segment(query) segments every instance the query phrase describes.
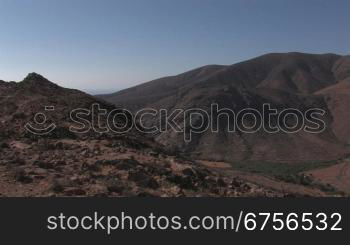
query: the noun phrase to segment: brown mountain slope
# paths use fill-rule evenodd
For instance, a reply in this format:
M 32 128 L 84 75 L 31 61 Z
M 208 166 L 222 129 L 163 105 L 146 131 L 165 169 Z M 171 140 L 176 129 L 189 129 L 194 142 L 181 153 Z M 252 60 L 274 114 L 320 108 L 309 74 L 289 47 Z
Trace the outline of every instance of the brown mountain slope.
M 136 109 L 168 97 L 190 89 L 194 89 L 193 86 L 211 86 L 223 88 L 225 86 L 233 86 L 246 89 L 261 88 L 275 89 L 293 93 L 300 93 L 309 94 L 323 88 L 333 84 L 337 81 L 337 76 L 344 76 L 344 68 L 332 69 L 335 65 L 340 66 L 342 57 L 334 54 L 317 55 L 297 53 L 291 53 L 281 54 L 277 53 L 264 55 L 254 59 L 228 66 L 221 66 L 215 65 L 202 67 L 176 76 L 162 78 L 155 80 L 112 94 L 97 96 L 113 103 L 131 107 Z
M 222 108 L 227 108 L 237 112 L 245 108 L 253 108 L 261 112 L 263 103 L 267 103 L 280 111 L 287 108 L 296 108 L 303 112 L 311 108 L 322 108 L 326 113 L 322 119 L 326 122 L 326 128 L 322 133 L 312 134 L 301 131 L 297 133 L 289 134 L 280 132 L 276 134 L 261 132 L 252 134 L 232 133 L 227 133 L 225 121 L 220 119 L 219 124 L 221 125 L 219 133 L 206 132 L 195 135 L 191 142 L 184 142 L 182 133 L 176 133 L 170 130 L 166 132 L 156 135 L 157 140 L 171 148 L 176 148 L 197 158 L 221 161 L 248 161 L 252 160 L 301 162 L 330 160 L 342 157 L 350 151 L 341 135 L 345 127 L 345 122 L 338 126 L 340 117 L 335 115 L 336 109 L 330 103 L 327 96 L 320 92 L 347 80 L 350 71 L 348 57 L 331 54 L 318 55 L 298 53 L 287 53 L 283 54 L 269 54 L 250 60 L 229 66 L 212 66 L 200 68 L 177 76 L 159 79 L 109 95 L 99 97 L 116 104 L 134 110 L 144 108 L 164 108 L 171 111 L 175 108 L 189 109 L 194 108 L 200 108 L 209 112 L 210 104 L 217 103 Z M 343 110 L 350 105 L 348 100 L 343 100 Z M 156 125 L 159 121 L 155 119 L 149 119 L 150 122 Z M 186 122 L 181 126 L 186 129 L 190 125 Z M 338 93 L 335 93 L 334 97 L 338 97 Z
M 181 74 L 177 76 L 172 76 L 158 79 L 142 85 L 138 86 L 125 90 L 119 92 L 114 94 L 97 96 L 102 98 L 115 104 L 122 104 L 130 109 L 137 109 L 141 107 L 146 104 L 154 103 L 161 99 L 171 96 L 177 92 L 180 88 L 206 80 L 213 74 L 215 74 L 226 66 L 212 65 L 203 67 Z
M 332 86 L 326 88 L 317 92 L 317 94 L 322 95 L 326 98 L 328 108 L 329 108 L 331 115 L 333 119 L 332 122 L 331 127 L 336 137 L 346 144 L 350 144 L 350 130 L 349 126 L 350 118 L 350 77 L 344 79 L 340 82 Z

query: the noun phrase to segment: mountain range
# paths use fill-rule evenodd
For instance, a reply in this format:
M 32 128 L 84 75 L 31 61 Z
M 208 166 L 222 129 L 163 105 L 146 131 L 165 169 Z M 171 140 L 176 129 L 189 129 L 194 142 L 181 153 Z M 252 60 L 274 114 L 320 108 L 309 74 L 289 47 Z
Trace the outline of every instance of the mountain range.
M 299 162 L 332 160 L 341 158 L 349 153 L 350 133 L 349 125 L 350 115 L 348 108 L 350 104 L 349 96 L 350 80 L 350 56 L 342 56 L 334 54 L 309 54 L 294 52 L 290 53 L 276 53 L 268 54 L 249 60 L 228 66 L 218 65 L 210 65 L 202 67 L 177 75 L 158 79 L 130 88 L 115 93 L 96 96 L 104 100 L 135 112 L 143 108 L 165 109 L 171 112 L 177 108 L 185 109 L 198 108 L 205 110 L 209 113 L 211 104 L 216 104 L 221 108 L 227 108 L 234 111 L 238 111 L 247 108 L 253 108 L 262 113 L 263 104 L 268 104 L 279 111 L 290 108 L 294 108 L 303 111 L 313 108 L 319 108 L 326 112 L 322 120 L 326 123 L 326 128 L 322 133 L 312 134 L 303 131 L 291 134 L 280 132 L 276 134 L 261 132 L 250 134 L 239 132 L 232 133 L 227 131 L 227 123 L 224 118 L 210 118 L 221 126 L 219 133 L 213 133 L 209 131 L 196 135 L 191 142 L 184 142 L 182 133 L 177 133 L 171 130 L 154 135 L 156 140 L 171 149 L 176 149 L 197 159 L 231 162 L 240 161 Z M 158 118 L 150 118 L 147 123 L 154 125 L 160 123 Z M 182 128 L 190 128 L 189 122 L 183 122 Z
M 113 94 L 92 96 L 80 91 L 61 87 L 36 73 L 31 73 L 21 82 L 0 82 L 0 196 L 205 196 L 264 196 L 273 197 L 296 196 L 345 196 L 350 194 L 350 148 L 349 143 L 350 131 L 348 125 L 350 121 L 350 57 L 331 54 L 320 55 L 297 53 L 269 54 L 229 66 L 209 65 L 179 75 L 157 79 Z M 324 109 L 325 115 L 321 118 L 325 123 L 325 129 L 318 133 L 305 132 L 289 133 L 284 132 L 272 133 L 261 131 L 250 133 L 239 131 L 229 132 L 227 119 L 214 114 L 210 119 L 218 124 L 219 132 L 206 131 L 194 134 L 191 141 L 184 141 L 183 134 L 171 130 L 147 134 L 134 130 L 119 134 L 90 131 L 86 133 L 71 132 L 70 126 L 75 123 L 70 116 L 71 111 L 78 108 L 89 110 L 95 103 L 108 112 L 123 108 L 136 112 L 144 108 L 165 109 L 171 113 L 178 108 L 183 109 L 200 108 L 208 113 L 212 104 L 237 112 L 248 107 L 261 112 L 265 103 L 280 112 L 288 108 L 294 108 L 303 112 L 313 108 Z M 37 136 L 26 129 L 28 122 L 41 127 L 55 122 L 56 127 L 51 134 Z M 163 123 L 156 117 L 145 117 L 146 125 L 157 125 Z M 47 118 L 45 123 L 35 124 L 33 120 L 42 111 Z M 178 117 L 179 124 L 185 129 L 191 127 L 191 123 Z M 101 125 L 106 125 L 107 121 L 102 118 Z M 296 123 L 294 118 L 287 123 Z M 273 125 L 279 122 L 274 118 Z M 85 119 L 91 119 L 91 113 Z M 251 123 L 251 118 L 245 121 Z

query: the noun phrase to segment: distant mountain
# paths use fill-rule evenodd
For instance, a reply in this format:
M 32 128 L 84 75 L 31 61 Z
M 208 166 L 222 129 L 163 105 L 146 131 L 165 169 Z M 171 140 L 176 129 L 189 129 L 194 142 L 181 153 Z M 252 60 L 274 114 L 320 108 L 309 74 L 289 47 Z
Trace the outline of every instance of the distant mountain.
M 300 132 L 293 134 L 280 133 L 270 134 L 262 132 L 247 134 L 239 132 L 229 134 L 225 129 L 225 123 L 221 118 L 218 124 L 222 126 L 219 133 L 206 132 L 199 134 L 190 142 L 184 142 L 182 134 L 169 131 L 156 135 L 157 140 L 171 148 L 178 149 L 197 158 L 205 159 L 231 161 L 252 161 L 256 160 L 301 162 L 318 160 L 320 161 L 340 158 L 349 153 L 350 131 L 346 125 L 350 124 L 349 106 L 350 102 L 347 90 L 350 77 L 350 57 L 331 54 L 315 55 L 317 54 L 291 53 L 276 53 L 264 55 L 244 62 L 228 66 L 211 65 L 199 68 L 179 75 L 157 79 L 113 94 L 97 96 L 107 101 L 134 111 L 142 108 L 167 109 L 171 111 L 177 108 L 187 109 L 192 108 L 201 108 L 209 112 L 210 104 L 217 103 L 222 108 L 227 108 L 237 111 L 246 108 L 253 108 L 261 111 L 263 103 L 267 103 L 281 111 L 287 108 L 294 108 L 304 111 L 311 108 L 319 108 L 325 110 L 326 114 L 323 119 L 327 125 L 326 129 L 323 133 L 315 134 Z M 154 119 L 149 119 L 148 123 L 155 124 L 159 122 Z M 183 128 L 190 127 L 186 121 Z
M 112 94 L 102 95 L 100 97 L 115 104 L 121 104 L 127 107 L 130 103 L 130 108 L 137 108 L 152 103 L 181 92 L 192 89 L 195 85 L 204 87 L 205 86 L 216 87 L 233 86 L 248 89 L 274 89 L 292 93 L 310 94 L 316 91 L 336 83 L 336 81 L 343 80 L 348 76 L 347 72 L 350 60 L 349 58 L 333 54 L 318 55 L 298 53 L 292 53 L 280 54 L 276 53 L 261 56 L 251 60 L 228 66 L 212 65 L 202 67 L 176 76 L 166 77 L 155 80 L 127 89 Z

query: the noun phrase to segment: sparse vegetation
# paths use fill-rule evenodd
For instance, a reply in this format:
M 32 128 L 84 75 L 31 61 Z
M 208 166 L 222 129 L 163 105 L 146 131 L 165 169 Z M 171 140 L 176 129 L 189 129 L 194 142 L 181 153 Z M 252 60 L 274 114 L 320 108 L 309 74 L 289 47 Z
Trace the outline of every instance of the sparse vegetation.
M 255 173 L 271 176 L 282 176 L 295 175 L 305 171 L 332 166 L 337 163 L 337 160 L 330 161 L 314 161 L 295 163 L 268 162 L 264 161 L 247 161 L 235 162 L 231 164 L 233 168 L 237 170 Z
M 338 160 L 331 161 L 315 161 L 299 163 L 287 163 L 265 162 L 240 162 L 232 164 L 232 167 L 237 170 L 260 174 L 273 177 L 284 182 L 305 186 L 316 188 L 324 192 L 332 193 L 343 194 L 337 190 L 332 185 L 328 184 L 321 183 L 315 180 L 313 176 L 304 174 L 303 172 L 316 169 L 325 168 L 333 165 L 338 163 Z

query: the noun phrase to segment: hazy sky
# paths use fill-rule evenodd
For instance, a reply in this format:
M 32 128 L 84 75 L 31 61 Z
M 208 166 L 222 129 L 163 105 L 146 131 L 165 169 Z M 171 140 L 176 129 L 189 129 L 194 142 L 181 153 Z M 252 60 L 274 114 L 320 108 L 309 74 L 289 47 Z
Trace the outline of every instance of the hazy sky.
M 28 73 L 34 71 L 43 75 L 62 86 L 76 88 L 92 92 L 111 92 L 163 76 L 176 74 L 207 64 L 230 64 L 269 52 L 302 51 L 300 52 L 350 54 L 350 1 L 346 0 L 219 0 L 137 0 L 114 1 L 101 0 L 0 0 L 0 79 L 20 81 Z

